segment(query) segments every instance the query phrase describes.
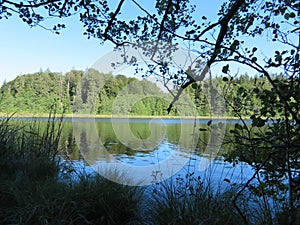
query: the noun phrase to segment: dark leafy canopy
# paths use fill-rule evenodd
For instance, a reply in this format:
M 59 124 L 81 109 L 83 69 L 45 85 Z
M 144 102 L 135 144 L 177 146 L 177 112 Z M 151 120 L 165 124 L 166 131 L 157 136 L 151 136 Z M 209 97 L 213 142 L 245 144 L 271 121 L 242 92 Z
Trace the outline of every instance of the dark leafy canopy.
M 215 21 L 209 21 L 206 16 L 196 13 L 196 6 L 188 0 L 156 0 L 151 4 L 135 0 L 121 0 L 116 3 L 112 1 L 80 0 L 51 0 L 15 1 L 1 0 L 0 5 L 0 18 L 7 18 L 13 14 L 18 14 L 20 18 L 31 26 L 39 25 L 43 26 L 45 20 L 49 17 L 68 17 L 79 13 L 80 20 L 85 28 L 85 35 L 105 41 L 109 40 L 117 46 L 120 46 L 131 43 L 150 41 L 165 41 L 173 44 L 181 42 L 195 43 L 199 56 L 204 59 L 208 66 L 197 79 L 203 80 L 208 68 L 213 64 L 219 62 L 233 62 L 246 65 L 268 78 L 279 98 L 285 105 L 295 121 L 300 122 L 293 108 L 279 91 L 276 84 L 270 76 L 271 69 L 280 69 L 284 74 L 292 79 L 296 78 L 299 73 L 299 31 L 300 2 L 296 0 L 275 0 L 271 1 L 253 0 L 235 0 L 227 1 L 217 10 L 219 18 Z M 267 44 L 276 43 L 279 50 L 274 51 L 273 55 L 265 56 L 255 44 L 260 37 Z M 182 90 L 196 81 L 186 74 L 184 82 L 179 82 Z M 58 23 L 48 29 L 58 33 L 66 25 Z M 126 8 L 131 7 L 135 13 L 128 15 Z M 225 66 L 222 71 L 228 74 L 230 70 L 229 66 Z M 179 96 L 182 91 L 178 91 Z

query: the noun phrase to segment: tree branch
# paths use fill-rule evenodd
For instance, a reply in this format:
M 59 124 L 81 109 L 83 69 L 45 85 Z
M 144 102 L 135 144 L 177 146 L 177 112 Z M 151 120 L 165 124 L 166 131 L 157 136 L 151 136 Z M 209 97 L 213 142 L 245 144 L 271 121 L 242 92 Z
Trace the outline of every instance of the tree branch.
M 274 89 L 280 100 L 291 114 L 292 117 L 298 125 L 300 124 L 300 120 L 296 113 L 293 111 L 291 107 L 282 94 L 278 89 L 277 85 L 275 83 L 272 79 L 269 73 L 261 66 L 258 63 L 254 62 L 250 62 L 252 61 L 248 58 L 247 58 L 240 53 L 236 51 L 234 51 L 239 57 L 245 60 L 246 61 L 242 61 L 234 59 L 222 59 L 222 61 L 232 61 L 246 65 L 250 67 L 263 74 L 267 79 Z M 223 46 L 221 46 L 221 47 L 229 50 L 230 48 Z
M 112 39 L 108 37 L 108 33 L 111 28 L 113 23 L 116 18 L 117 15 L 120 11 L 122 6 L 125 1 L 126 0 L 121 0 L 118 5 L 116 10 L 113 14 L 111 18 L 108 22 L 107 27 L 106 27 L 103 35 L 105 39 L 104 41 L 110 39 L 108 40 Z
M 161 38 L 163 31 L 165 28 L 164 29 L 164 24 L 166 20 L 169 13 L 169 10 L 172 4 L 172 0 L 168 0 L 168 4 L 163 17 L 162 21 L 160 23 L 160 27 L 159 34 L 158 34 L 156 43 L 153 53 L 151 57 L 151 59 L 153 59 L 155 54 L 158 47 L 159 42 Z
M 168 114 L 172 108 L 174 103 L 178 100 L 184 89 L 186 88 L 193 83 L 197 81 L 202 81 L 209 70 L 209 68 L 214 62 L 218 55 L 220 51 L 221 45 L 228 30 L 228 24 L 237 12 L 241 6 L 245 3 L 245 0 L 236 0 L 235 4 L 233 6 L 228 12 L 226 16 L 222 18 L 219 22 L 216 23 L 211 25 L 211 29 L 219 24 L 221 25 L 221 29 L 220 29 L 216 43 L 214 45 L 214 50 L 212 55 L 204 69 L 202 71 L 199 77 L 198 76 L 196 81 L 194 77 L 189 76 L 190 79 L 184 84 L 181 86 L 177 94 L 173 100 L 170 104 L 168 108 Z M 208 29 L 207 27 L 204 31 L 207 33 Z M 202 36 L 205 33 L 201 32 Z
M 230 21 L 232 19 L 239 9 L 245 2 L 245 0 L 237 0 L 235 4 L 233 6 L 228 12 L 228 13 L 220 22 L 221 28 L 216 42 L 213 54 L 209 61 L 208 60 L 207 66 L 210 67 L 218 55 L 221 47 L 221 45 L 228 30 L 228 24 Z
M 56 3 L 54 2 L 58 2 L 61 0 L 51 0 L 44 2 L 37 3 L 31 4 L 25 4 L 27 5 L 23 4 L 17 3 L 11 1 L 5 0 L 3 0 L 2 3 L 2 5 L 6 3 L 12 5 L 13 5 L 18 8 L 24 7 L 33 8 L 37 8 L 41 6 L 43 6 L 49 4 Z

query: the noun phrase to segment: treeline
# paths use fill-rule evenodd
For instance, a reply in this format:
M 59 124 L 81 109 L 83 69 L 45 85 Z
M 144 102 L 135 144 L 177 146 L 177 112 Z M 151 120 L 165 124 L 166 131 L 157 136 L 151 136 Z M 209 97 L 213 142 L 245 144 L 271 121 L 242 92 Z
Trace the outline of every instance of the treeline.
M 207 116 L 211 115 L 212 107 L 216 107 L 217 103 L 212 103 L 212 99 L 216 101 L 216 96 L 220 99 L 226 99 L 219 102 L 225 102 L 226 108 L 224 111 L 224 116 L 236 116 L 236 112 L 243 116 L 250 116 L 258 110 L 260 110 L 260 102 L 258 96 L 260 86 L 269 89 L 272 87 L 266 87 L 265 79 L 260 77 L 251 77 L 247 75 L 243 75 L 233 79 L 223 78 L 213 78 L 212 80 L 189 87 L 174 106 L 168 115 L 167 109 L 174 96 L 162 91 L 156 84 L 146 80 L 139 80 L 135 78 L 131 78 L 121 75 L 104 74 L 91 69 L 85 72 L 73 70 L 63 75 L 59 73 L 49 72 L 40 72 L 32 74 L 20 76 L 10 82 L 3 84 L 0 90 L 0 112 L 11 113 L 11 112 L 26 113 L 47 113 L 54 109 L 59 113 L 87 113 L 103 115 L 133 115 L 156 116 L 171 115 L 194 116 L 196 109 L 199 116 Z M 206 87 L 213 83 L 217 88 L 210 89 Z
M 93 70 L 86 72 L 73 70 L 63 75 L 58 73 L 48 72 L 40 72 L 32 74 L 20 76 L 10 82 L 3 84 L 0 90 L 1 97 L 0 102 L 0 112 L 40 113 L 47 113 L 55 108 L 58 113 L 70 113 L 74 112 L 83 113 L 111 114 L 113 102 L 115 98 L 125 86 L 130 86 L 131 83 L 135 85 L 133 88 L 135 94 L 142 94 L 145 90 L 147 93 L 160 94 L 160 89 L 153 83 L 143 80 L 141 81 L 135 78 L 131 78 L 121 75 L 114 76 L 110 74 L 102 74 Z M 164 111 L 162 107 L 167 107 L 167 102 L 163 102 L 159 99 L 153 99 L 149 98 L 137 103 L 132 110 L 132 114 L 151 115 L 159 115 Z M 126 104 L 127 100 L 122 103 Z

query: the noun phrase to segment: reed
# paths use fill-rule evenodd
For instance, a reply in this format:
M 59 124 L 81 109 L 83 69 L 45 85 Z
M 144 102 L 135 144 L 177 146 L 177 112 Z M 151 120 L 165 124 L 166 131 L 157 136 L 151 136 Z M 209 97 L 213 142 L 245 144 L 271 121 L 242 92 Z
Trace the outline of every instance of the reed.
M 233 198 L 241 187 L 232 185 L 225 189 L 220 186 L 214 186 L 209 180 L 189 172 L 183 177 L 177 176 L 163 182 L 146 187 L 130 186 L 114 183 L 100 176 L 93 174 L 81 173 L 74 179 L 74 169 L 68 161 L 64 162 L 58 154 L 60 152 L 59 144 L 62 127 L 62 119 L 50 114 L 46 126 L 42 126 L 39 122 L 34 120 L 27 125 L 20 122 L 12 121 L 8 118 L 0 121 L 0 224 L 53 224 L 57 225 L 66 224 L 145 224 L 149 225 L 182 224 L 211 224 L 215 225 L 222 224 L 243 224 L 243 221 L 233 204 Z M 266 210 L 270 210 L 270 206 L 261 205 L 256 208 L 254 204 L 256 199 L 249 195 L 241 195 L 237 203 L 243 211 L 247 213 L 248 224 L 276 224 L 276 214 L 273 218 L 269 217 Z M 112 173 L 110 177 L 117 176 L 127 180 L 125 171 L 110 170 L 106 173 Z M 248 207 L 250 201 L 252 206 Z
M 83 174 L 79 175 L 78 180 L 72 180 L 72 176 L 71 172 L 63 177 L 61 175 L 63 167 L 57 155 L 61 130 L 61 120 L 51 116 L 48 120 L 46 127 L 42 127 L 37 121 L 32 121 L 29 125 L 25 125 L 20 122 L 16 123 L 7 119 L 1 121 L 0 130 L 0 202 L 0 224 L 117 224 L 130 224 L 136 221 L 140 221 L 138 214 L 139 202 L 143 193 L 143 188 L 116 184 L 107 180 L 102 177 Z

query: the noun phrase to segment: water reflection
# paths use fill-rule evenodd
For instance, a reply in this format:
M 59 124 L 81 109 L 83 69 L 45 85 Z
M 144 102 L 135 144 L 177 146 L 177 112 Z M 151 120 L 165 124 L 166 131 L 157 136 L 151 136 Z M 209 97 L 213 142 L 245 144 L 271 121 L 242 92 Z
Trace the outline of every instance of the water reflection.
M 126 157 L 130 158 L 133 164 L 132 158 L 136 158 L 138 162 L 140 156 L 144 162 L 146 157 L 157 157 L 162 160 L 166 155 L 170 154 L 174 151 L 179 151 L 189 153 L 191 153 L 190 145 L 191 135 L 196 135 L 190 132 L 190 127 L 196 122 L 187 118 L 182 124 L 179 119 L 164 119 L 164 124 L 152 122 L 151 125 L 151 132 L 149 126 L 149 119 L 130 119 L 130 135 L 123 120 L 114 121 L 114 128 L 110 119 L 96 119 L 95 123 L 85 119 L 78 119 L 78 121 L 72 124 L 70 121 L 65 121 L 64 128 L 63 138 L 67 144 L 67 150 L 71 159 L 75 160 L 82 159 L 80 152 L 80 148 L 83 155 L 88 158 L 97 158 L 97 154 L 100 156 L 106 155 L 102 152 L 96 151 L 89 151 L 92 147 L 87 144 L 87 136 L 92 137 L 96 140 L 97 138 L 102 143 L 104 148 L 110 153 L 126 161 Z M 207 125 L 207 120 L 200 120 L 195 130 L 198 138 L 195 142 L 195 148 L 192 154 L 203 157 L 216 157 L 209 154 L 203 154 L 209 142 L 215 143 L 219 137 L 215 134 L 211 135 L 210 129 Z M 76 143 L 73 132 L 73 126 L 78 125 L 85 128 L 81 131 L 81 135 L 76 141 L 80 143 Z M 152 136 L 151 141 L 146 141 L 151 134 Z M 232 125 L 227 125 L 227 130 L 229 130 Z M 94 132 L 93 126 L 95 126 L 96 132 Z M 226 151 L 224 148 L 222 151 Z
M 179 172 L 185 173 L 189 170 L 198 171 L 207 171 L 208 165 L 214 165 L 218 167 L 215 171 L 215 176 L 233 168 L 231 164 L 222 162 L 222 153 L 231 150 L 224 147 L 219 151 L 215 151 L 222 140 L 223 131 L 229 132 L 237 121 L 227 121 L 226 128 L 223 120 L 214 120 L 210 126 L 207 125 L 210 120 L 176 119 L 126 119 L 114 118 L 113 123 L 111 119 L 105 119 L 77 118 L 73 120 L 68 118 L 64 120 L 63 132 L 61 142 L 62 156 L 77 162 L 86 163 L 92 167 L 97 171 L 103 169 L 102 167 L 105 163 L 114 166 L 118 162 L 122 163 L 124 171 L 128 171 L 129 166 L 136 178 L 149 180 L 149 177 L 155 180 L 159 175 L 164 178 Z M 20 119 L 25 122 L 33 120 L 31 118 Z M 168 160 L 168 164 L 162 164 Z M 47 119 L 39 119 L 43 121 Z M 213 128 L 215 132 L 211 132 Z M 177 168 L 182 169 L 181 172 Z

